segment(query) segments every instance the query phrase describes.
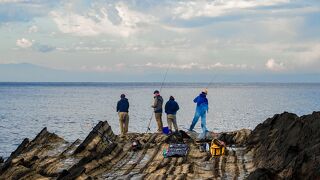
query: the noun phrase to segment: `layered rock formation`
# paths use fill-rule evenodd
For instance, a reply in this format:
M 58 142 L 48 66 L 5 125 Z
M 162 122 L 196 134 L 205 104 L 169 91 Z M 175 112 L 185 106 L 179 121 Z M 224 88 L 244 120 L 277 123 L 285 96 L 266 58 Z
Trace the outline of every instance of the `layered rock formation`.
M 320 112 L 313 112 L 312 114 L 299 117 L 294 114 L 285 112 L 281 114 L 277 114 L 273 117 L 258 125 L 249 136 L 247 143 L 247 150 L 253 153 L 255 165 L 258 169 L 249 176 L 248 179 L 256 179 L 259 177 L 266 179 L 320 179 Z
M 194 140 L 184 140 L 191 147 L 186 157 L 181 157 L 163 158 L 163 149 L 168 146 L 168 136 L 160 134 L 153 134 L 149 133 L 145 134 L 131 133 L 125 138 L 120 138 L 112 133 L 111 128 L 106 121 L 98 123 L 83 142 L 78 140 L 70 144 L 56 135 L 48 132 L 46 128 L 41 131 L 34 140 L 30 141 L 26 138 L 21 145 L 14 151 L 1 168 L 0 173 L 0 179 L 92 179 L 90 178 L 100 179 L 173 179 L 242 179 L 248 176 L 254 169 L 251 156 L 245 153 L 245 148 L 230 147 L 227 155 L 210 159 L 210 154 L 207 152 L 200 152 L 198 146 Z M 139 140 L 142 145 L 142 149 L 138 151 L 132 151 L 132 140 Z M 229 133 L 229 134 L 234 138 L 237 132 Z
M 227 155 L 211 158 L 209 152 L 200 152 L 199 147 L 195 139 L 198 134 L 190 133 L 192 140 L 182 140 L 189 145 L 190 149 L 186 157 L 164 158 L 163 151 L 174 138 L 162 134 L 142 133 L 130 133 L 124 138 L 120 138 L 112 132 L 111 128 L 107 122 L 99 122 L 93 129 L 84 141 L 77 140 L 71 143 L 67 142 L 58 136 L 49 132 L 45 128 L 31 141 L 26 138 L 4 163 L 0 167 L 0 179 L 130 179 L 246 179 L 320 179 L 320 112 L 314 112 L 313 114 L 300 117 L 291 113 L 278 114 L 260 124 L 250 133 L 250 129 L 218 134 L 211 133 L 210 137 L 219 138 L 229 145 Z M 132 142 L 137 140 L 142 143 L 142 149 L 137 151 L 132 150 Z

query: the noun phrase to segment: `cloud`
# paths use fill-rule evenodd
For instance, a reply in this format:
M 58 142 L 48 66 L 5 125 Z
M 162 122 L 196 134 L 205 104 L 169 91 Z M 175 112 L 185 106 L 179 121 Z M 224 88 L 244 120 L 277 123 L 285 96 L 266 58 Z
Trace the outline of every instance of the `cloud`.
M 28 22 L 33 20 L 34 18 L 39 17 L 46 17 L 48 14 L 48 12 L 55 8 L 60 2 L 60 0 L 53 0 L 55 1 L 49 0 L 0 0 L 0 23 L 15 22 Z
M 299 56 L 302 64 L 312 64 L 316 62 L 320 63 L 320 44 L 316 44 L 314 45 L 309 49 L 303 52 L 301 52 Z
M 64 33 L 72 34 L 78 36 L 94 36 L 102 34 L 107 34 L 119 36 L 123 37 L 127 37 L 137 32 L 142 30 L 145 25 L 154 22 L 155 18 L 136 11 L 130 10 L 126 4 L 122 3 L 119 3 L 115 5 L 113 13 L 110 12 L 107 8 L 102 6 L 97 9 L 89 9 L 86 14 L 81 14 L 74 12 L 51 11 L 50 15 L 56 24 L 59 30 Z M 116 20 L 111 16 L 117 16 Z
M 56 50 L 64 52 L 77 52 L 75 51 L 82 52 L 99 53 L 108 53 L 112 50 L 114 50 L 110 47 L 98 46 L 76 46 L 72 47 L 59 47 L 55 48 Z
M 28 32 L 30 33 L 34 33 L 38 32 L 38 27 L 34 25 L 33 24 L 30 28 L 29 26 Z
M 286 3 L 290 1 L 288 0 L 262 0 L 258 1 L 254 0 L 249 1 L 245 0 L 227 0 L 207 1 L 203 0 L 201 1 L 186 1 L 180 2 L 178 6 L 173 9 L 173 13 L 176 17 L 187 20 L 192 18 L 201 17 L 216 17 L 224 15 L 228 13 L 234 12 L 235 10 L 239 10 L 249 8 L 261 7 L 266 6 L 270 6 L 282 3 Z
M 182 64 L 178 64 L 170 63 L 172 64 L 153 63 L 149 62 L 143 65 L 134 65 L 137 67 L 146 67 L 161 68 L 165 68 L 178 69 L 185 70 L 198 69 L 202 70 L 221 69 L 249 69 L 249 68 L 253 69 L 253 67 L 249 67 L 248 65 L 244 64 L 224 64 L 220 62 L 219 62 L 212 64 L 203 64 L 191 62 L 192 63 Z
M 31 41 L 27 39 L 23 38 L 22 39 L 18 39 L 16 42 L 16 45 L 19 47 L 24 48 L 28 48 L 32 46 L 33 44 L 33 40 Z
M 110 72 L 121 71 L 125 68 L 126 68 L 127 65 L 123 63 L 117 63 L 119 64 L 112 65 L 106 66 L 108 65 L 99 65 L 91 67 L 86 66 L 82 66 L 81 69 L 81 71 L 90 72 Z
M 270 59 L 266 62 L 265 66 L 268 70 L 275 71 L 282 71 L 286 69 L 286 68 L 283 62 L 277 62 L 273 59 L 272 58 Z
M 51 46 L 49 45 L 39 44 L 35 44 L 33 48 L 34 48 L 34 50 L 44 53 L 50 52 L 56 50 L 56 47 Z
M 31 0 L 0 0 L 0 3 L 18 3 L 27 2 Z

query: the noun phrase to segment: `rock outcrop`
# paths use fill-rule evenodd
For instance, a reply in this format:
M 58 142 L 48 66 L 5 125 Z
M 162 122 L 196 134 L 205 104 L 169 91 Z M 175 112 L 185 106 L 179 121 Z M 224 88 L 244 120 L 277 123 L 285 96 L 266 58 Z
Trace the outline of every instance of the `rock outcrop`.
M 274 179 L 278 178 L 283 179 L 320 179 L 320 112 L 313 112 L 312 114 L 299 117 L 294 114 L 285 112 L 281 114 L 277 114 L 273 117 L 258 125 L 251 133 L 247 141 L 247 150 L 253 153 L 254 164 L 258 169 L 249 176 L 248 179 L 257 179 L 257 176 L 266 177 L 262 179 Z
M 227 132 L 221 133 L 218 138 L 218 139 L 223 141 L 227 143 L 228 144 L 233 144 L 239 146 L 244 146 L 248 138 L 251 133 L 251 130 L 247 129 L 242 129 L 240 130 L 231 132 Z
M 241 147 L 228 148 L 229 150 L 226 155 L 212 158 L 208 152 L 200 152 L 198 144 L 194 141 L 189 139 L 182 140 L 189 146 L 189 151 L 186 157 L 180 157 L 164 158 L 162 150 L 168 146 L 169 136 L 161 134 L 143 133 L 129 133 L 125 138 L 121 138 L 113 134 L 112 129 L 106 121 L 97 124 L 84 141 L 77 140 L 73 143 L 69 143 L 56 135 L 47 131 L 46 128 L 41 131 L 34 140 L 30 141 L 26 138 L 5 162 L 0 171 L 0 179 L 88 179 L 162 179 L 243 179 L 249 175 L 254 169 L 251 154 L 245 154 L 245 148 Z M 139 141 L 142 146 L 142 150 L 132 150 L 132 141 Z
M 189 153 L 184 157 L 163 158 L 163 149 L 169 145 L 167 143 L 177 139 L 162 134 L 142 133 L 129 133 L 126 137 L 121 138 L 114 134 L 107 121 L 99 122 L 88 135 L 84 141 L 77 140 L 71 143 L 67 142 L 55 134 L 48 132 L 45 127 L 32 141 L 26 138 L 4 163 L 0 164 L 0 180 L 5 179 L 111 179 L 191 179 L 296 179 L 320 179 L 320 112 L 315 112 L 309 115 L 299 117 L 294 114 L 285 112 L 268 119 L 256 127 L 253 131 L 247 130 L 242 130 L 220 134 L 210 133 L 208 137 L 221 139 L 226 142 L 228 146 L 226 155 L 212 158 L 208 152 L 200 152 L 196 138 L 198 134 L 190 132 L 191 139 L 177 138 L 189 145 Z M 140 141 L 142 149 L 138 150 L 132 150 L 132 141 Z

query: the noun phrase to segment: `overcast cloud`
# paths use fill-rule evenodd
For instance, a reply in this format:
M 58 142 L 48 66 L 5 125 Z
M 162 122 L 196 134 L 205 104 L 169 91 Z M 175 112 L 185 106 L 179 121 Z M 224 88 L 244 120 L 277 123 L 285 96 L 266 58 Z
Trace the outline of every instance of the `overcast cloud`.
M 1 55 L 0 64 L 13 63 L 30 63 L 56 69 L 61 69 L 75 71 L 109 72 L 122 73 L 161 72 L 169 67 L 174 74 L 190 72 L 225 73 L 267 73 L 271 74 L 284 73 L 298 74 L 303 73 L 319 73 L 320 59 L 320 2 L 315 0 L 306 1 L 302 0 L 221 0 L 176 1 L 172 0 L 159 1 L 155 0 L 147 1 L 126 0 L 122 1 L 101 0 L 87 1 L 12 0 L 0 0 L 0 51 Z

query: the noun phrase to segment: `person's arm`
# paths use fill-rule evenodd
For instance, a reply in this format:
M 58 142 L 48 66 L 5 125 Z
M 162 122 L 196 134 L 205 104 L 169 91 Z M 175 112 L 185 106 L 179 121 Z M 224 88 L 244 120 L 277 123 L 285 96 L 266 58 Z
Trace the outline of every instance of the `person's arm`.
M 207 114 L 209 111 L 209 106 L 208 99 L 206 97 L 207 110 Z
M 129 101 L 127 101 L 127 108 L 129 112 Z
M 165 105 L 165 113 L 168 114 L 168 101 Z
M 177 102 L 176 103 L 176 111 L 180 110 L 179 109 L 179 106 Z
M 158 99 L 156 96 L 154 99 L 154 104 L 150 107 L 155 108 L 157 107 Z
M 119 112 L 120 101 L 118 101 L 116 109 L 117 112 Z
M 197 103 L 198 99 L 198 95 L 193 101 L 195 102 L 193 103 Z

